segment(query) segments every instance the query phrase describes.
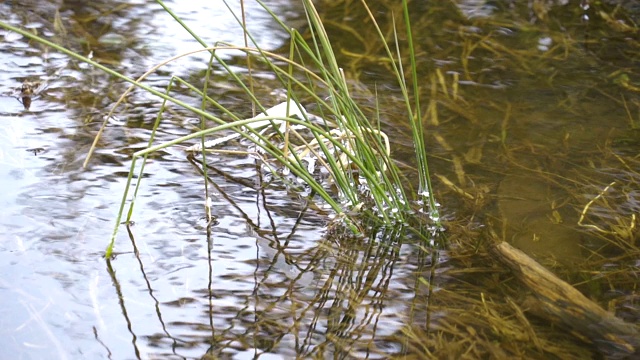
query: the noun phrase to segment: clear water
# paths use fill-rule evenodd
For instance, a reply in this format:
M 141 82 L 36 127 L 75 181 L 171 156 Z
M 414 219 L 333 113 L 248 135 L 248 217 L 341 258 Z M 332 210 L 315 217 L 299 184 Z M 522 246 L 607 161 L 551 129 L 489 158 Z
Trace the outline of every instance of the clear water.
M 212 154 L 208 161 L 220 172 L 212 172 L 213 210 L 218 220 L 208 234 L 204 221 L 203 180 L 180 146 L 154 154 L 148 165 L 129 234 L 122 225 L 116 243 L 116 257 L 107 263 L 102 256 L 113 228 L 133 152 L 145 148 L 160 102 L 151 96 L 135 92 L 107 128 L 87 169 L 81 167 L 102 119 L 128 85 L 19 36 L 4 31 L 0 45 L 0 274 L 0 359 L 100 359 L 287 358 L 315 356 L 321 358 L 384 358 L 407 351 L 400 332 L 409 324 L 424 324 L 446 316 L 421 307 L 427 297 L 418 280 L 435 258 L 407 240 L 374 228 L 370 239 L 335 239 L 326 236 L 327 212 L 310 208 L 295 194 L 280 188 L 260 189 L 253 158 Z M 539 56 L 515 69 L 512 61 L 492 58 L 489 51 L 475 53 L 473 75 L 460 81 L 470 109 L 442 113 L 441 125 L 429 128 L 449 145 L 428 138 L 435 173 L 457 179 L 450 160 L 454 155 L 465 159 L 467 191 L 487 191 L 482 216 L 472 213 L 481 206 L 464 204 L 441 183 L 438 191 L 445 201 L 445 218 L 463 217 L 472 226 L 483 227 L 483 215 L 512 217 L 511 206 L 524 211 L 515 213 L 525 227 L 549 227 L 550 202 L 565 200 L 567 186 L 579 189 L 582 207 L 610 178 L 636 178 L 594 151 L 614 140 L 617 155 L 637 152 L 637 134 L 622 106 L 605 103 L 593 84 L 606 91 L 615 86 L 605 80 L 613 71 L 630 68 L 629 57 L 612 56 L 614 47 L 560 57 L 561 51 L 544 54 L 562 40 L 557 29 L 545 29 L 545 25 L 513 35 L 510 28 L 481 20 L 510 21 L 523 28 L 506 1 L 493 6 L 473 1 L 459 1 L 459 9 L 470 34 L 477 30 L 470 23 L 504 35 L 513 48 L 539 49 Z M 25 0 L 0 3 L 2 21 L 28 28 L 134 77 L 166 58 L 200 47 L 153 1 L 82 2 Z M 221 1 L 167 2 L 208 43 L 219 41 L 243 44 L 242 33 Z M 285 35 L 255 2 L 246 2 L 247 19 L 261 46 L 274 50 L 286 45 Z M 409 159 L 407 124 L 393 122 L 400 102 L 392 97 L 380 99 L 381 113 L 399 159 Z M 170 64 L 147 81 L 162 91 L 171 74 L 197 81 L 209 58 L 202 54 Z M 163 120 L 158 141 L 164 141 L 193 132 L 199 120 L 177 108 Z M 524 164 L 569 180 L 557 188 L 529 186 L 523 191 L 513 185 Z M 459 59 L 447 49 L 420 38 L 431 55 L 419 58 L 421 65 L 461 72 Z M 571 234 L 529 247 L 532 253 L 542 250 L 557 254 L 575 253 L 576 226 L 570 226 Z M 293 26 L 305 20 L 299 3 L 280 0 L 266 3 Z M 381 90 L 394 91 L 393 79 L 375 63 L 359 79 Z M 222 102 L 235 105 L 240 113 L 251 113 L 237 91 L 219 79 L 215 90 Z M 17 91 L 26 80 L 46 83 L 27 111 L 18 99 Z M 457 27 L 434 21 L 429 32 L 437 42 L 448 36 L 459 42 Z M 439 254 L 438 276 L 431 283 L 436 289 L 451 279 L 446 254 Z M 567 25 L 575 32 L 583 14 L 577 3 L 552 7 L 575 6 Z M 638 118 L 638 93 L 621 90 L 630 105 L 631 118 Z M 257 92 L 279 103 L 266 74 Z M 506 142 L 499 140 L 507 102 L 512 110 Z M 332 28 L 338 46 L 356 50 L 345 34 Z M 225 58 L 242 73 L 243 59 L 231 52 Z M 548 154 L 572 153 L 567 162 L 553 163 Z M 565 224 L 575 222 L 576 212 L 560 209 Z M 633 201 L 625 201 L 625 216 L 637 210 Z M 590 166 L 597 170 L 589 180 L 579 171 Z M 595 205 L 600 220 L 614 215 Z M 53 24 L 57 13 L 66 32 Z M 512 204 L 514 190 L 524 195 Z M 347 25 L 354 18 L 341 18 Z

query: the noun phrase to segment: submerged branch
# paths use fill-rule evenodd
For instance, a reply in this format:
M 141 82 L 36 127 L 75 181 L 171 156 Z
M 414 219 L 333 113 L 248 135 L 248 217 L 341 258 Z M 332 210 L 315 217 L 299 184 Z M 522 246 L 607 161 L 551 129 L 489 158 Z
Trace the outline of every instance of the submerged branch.
M 562 280 L 524 253 L 503 241 L 492 248 L 492 254 L 505 264 L 522 283 L 536 295 L 527 299 L 525 308 L 535 315 L 566 328 L 582 340 L 592 344 L 610 358 L 624 358 L 640 354 L 640 333 L 634 325 L 628 324 L 589 299 L 572 286 Z

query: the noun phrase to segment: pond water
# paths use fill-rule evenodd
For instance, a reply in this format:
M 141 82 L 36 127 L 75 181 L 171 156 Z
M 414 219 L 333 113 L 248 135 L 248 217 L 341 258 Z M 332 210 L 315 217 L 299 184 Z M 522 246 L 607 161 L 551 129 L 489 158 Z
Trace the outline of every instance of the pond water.
M 308 206 L 300 195 L 280 187 L 261 188 L 254 159 L 246 156 L 210 155 L 215 224 L 208 229 L 204 219 L 205 196 L 202 177 L 180 145 L 152 154 L 136 202 L 132 227 L 121 226 L 112 261 L 103 258 L 125 187 L 133 153 L 146 147 L 161 101 L 140 91 L 131 95 L 107 127 L 87 168 L 82 165 L 104 117 L 128 85 L 17 34 L 3 31 L 0 46 L 0 183 L 0 329 L 1 359 L 58 359 L 383 358 L 394 356 L 475 358 L 486 356 L 464 341 L 447 343 L 429 338 L 427 327 L 454 318 L 472 341 L 479 334 L 488 342 L 508 344 L 488 354 L 516 355 L 513 344 L 532 342 L 525 335 L 485 334 L 464 311 L 506 299 L 513 285 L 501 285 L 508 276 L 471 255 L 426 249 L 408 235 L 374 227 L 367 238 L 327 237 L 328 210 Z M 530 7 L 513 2 L 439 1 L 413 5 L 420 77 L 427 100 L 439 109 L 438 118 L 426 115 L 427 141 L 437 194 L 451 239 L 476 245 L 490 238 L 487 229 L 532 255 L 630 323 L 638 324 L 638 296 L 630 283 L 602 276 L 604 269 L 634 276 L 640 267 L 635 232 L 639 180 L 640 122 L 638 11 L 632 4 L 587 6 L 585 1 L 539 1 Z M 200 48 L 198 44 L 153 1 L 21 1 L 0 3 L 0 20 L 35 32 L 134 78 L 173 55 Z M 349 1 L 320 6 L 342 63 L 360 101 L 373 107 L 366 91 L 375 87 L 389 94 L 379 98 L 383 126 L 393 140 L 394 158 L 411 159 L 411 140 L 394 80 L 379 57 L 370 25 Z M 219 41 L 244 44 L 242 31 L 222 1 L 171 2 L 167 4 L 208 43 Z M 244 4 L 250 29 L 262 47 L 287 54 L 287 35 L 255 1 Z M 168 65 L 148 78 L 147 83 L 162 92 L 173 74 L 200 84 L 209 57 L 199 54 Z M 200 120 L 177 106 L 166 112 L 156 140 L 161 142 L 194 132 Z M 267 6 L 293 27 L 305 29 L 304 9 L 297 1 L 269 0 Z M 252 114 L 239 88 L 225 83 L 226 77 L 217 75 L 214 93 L 244 116 Z M 272 76 L 257 69 L 257 93 L 273 104 L 280 102 Z M 583 350 L 566 350 L 577 359 L 600 351 L 563 333 L 557 336 L 559 347 L 576 342 Z M 237 52 L 224 53 L 236 73 L 247 75 L 244 58 Z M 19 91 L 27 82 L 38 88 L 28 110 Z M 397 4 L 376 4 L 376 14 L 402 13 Z M 534 359 L 563 353 L 556 349 L 536 349 Z M 199 101 L 185 92 L 178 97 L 195 106 Z M 239 15 L 240 6 L 235 2 L 230 9 Z M 438 85 L 436 67 L 444 80 Z

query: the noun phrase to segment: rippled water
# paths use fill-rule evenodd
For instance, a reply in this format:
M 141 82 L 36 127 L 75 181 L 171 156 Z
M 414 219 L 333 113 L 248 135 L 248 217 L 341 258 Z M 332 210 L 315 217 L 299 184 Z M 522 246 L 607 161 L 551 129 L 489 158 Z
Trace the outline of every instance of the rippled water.
M 441 264 L 430 284 L 437 292 L 452 277 L 445 253 L 427 255 L 409 239 L 385 229 L 371 229 L 371 238 L 326 237 L 327 211 L 308 206 L 297 194 L 276 186 L 261 190 L 254 159 L 243 156 L 209 155 L 216 222 L 208 233 L 204 218 L 205 197 L 202 176 L 179 145 L 151 155 L 129 230 L 122 225 L 116 243 L 116 257 L 107 263 L 102 256 L 110 236 L 134 151 L 145 149 L 160 102 L 149 95 L 135 92 L 108 126 L 87 169 L 81 166 L 104 116 L 128 85 L 15 34 L 3 32 L 0 44 L 0 222 L 0 358 L 51 359 L 297 358 L 382 358 L 407 352 L 406 327 L 448 317 L 446 310 L 429 313 L 427 292 L 418 284 L 433 262 Z M 485 227 L 484 218 L 498 217 L 519 224 L 511 238 L 533 253 L 547 252 L 583 260 L 584 245 L 576 241 L 576 210 L 565 207 L 584 205 L 613 177 L 637 184 L 634 172 L 623 173 L 612 157 L 582 162 L 595 148 L 615 142 L 612 153 L 632 158 L 637 150 L 637 128 L 626 129 L 637 115 L 638 98 L 633 92 L 621 90 L 630 109 L 604 104 L 593 83 L 605 83 L 608 74 L 635 64 L 609 54 L 622 47 L 600 48 L 561 58 L 559 30 L 513 31 L 499 22 L 511 17 L 511 2 L 458 1 L 463 27 L 449 21 L 425 26 L 432 37 L 420 38 L 422 67 L 440 66 L 447 76 L 461 71 L 460 58 L 438 42 L 449 36 L 471 37 L 486 30 L 500 39 L 469 57 L 478 63 L 459 83 L 468 103 L 443 111 L 439 126 L 429 122 L 429 147 L 434 156 L 434 170 L 477 196 L 472 204 L 461 204 L 457 195 L 440 182 L 448 219 L 463 215 L 469 229 Z M 75 2 L 22 0 L 0 3 L 2 21 L 33 30 L 134 78 L 173 54 L 200 48 L 154 1 Z M 167 2 L 209 44 L 219 41 L 243 44 L 242 32 L 221 1 Z M 255 2 L 245 2 L 249 27 L 262 47 L 273 50 L 286 45 L 285 34 Z M 198 82 L 209 58 L 201 54 L 168 65 L 146 82 L 162 91 L 173 74 Z M 157 138 L 161 142 L 194 132 L 199 120 L 179 109 L 167 110 Z M 381 114 L 401 160 L 410 142 L 405 123 L 392 123 L 399 101 L 381 99 Z M 239 114 L 251 114 L 238 91 L 219 75 L 213 90 L 223 103 L 237 107 Z M 396 90 L 386 71 L 373 60 L 360 79 L 384 92 Z M 266 4 L 294 26 L 305 19 L 299 3 L 275 0 Z M 495 43 L 541 51 L 534 60 L 490 56 Z M 258 73 L 257 91 L 267 103 L 279 103 L 270 75 Z M 634 189 L 617 189 L 616 198 L 626 217 L 637 210 Z M 28 109 L 20 101 L 19 90 L 25 80 L 44 84 Z M 347 33 L 328 24 L 339 45 L 356 52 Z M 613 216 L 607 203 L 595 203 L 594 223 Z M 558 236 L 547 242 L 529 242 L 541 227 Z M 224 58 L 241 73 L 244 69 L 243 58 L 231 52 Z M 584 10 L 575 10 L 567 23 L 575 30 Z M 565 225 L 550 220 L 556 207 Z M 588 179 L 579 172 L 592 167 L 596 175 Z M 566 201 L 569 187 L 579 189 L 579 194 Z M 496 15 L 496 23 L 470 23 Z M 464 175 L 451 164 L 457 160 L 465 167 Z M 344 15 L 341 19 L 348 25 L 357 18 Z M 187 93 L 181 93 L 180 98 L 197 105 Z M 344 51 L 345 64 L 354 55 Z M 456 50 L 464 41 L 454 38 Z

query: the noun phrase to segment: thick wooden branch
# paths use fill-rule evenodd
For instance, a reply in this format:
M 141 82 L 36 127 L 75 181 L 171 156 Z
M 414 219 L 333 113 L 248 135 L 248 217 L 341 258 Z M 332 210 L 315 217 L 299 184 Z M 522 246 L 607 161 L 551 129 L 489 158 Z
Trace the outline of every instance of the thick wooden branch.
M 493 246 L 492 252 L 502 263 L 506 265 L 523 284 L 531 290 L 534 296 L 525 303 L 529 311 L 535 315 L 551 321 L 567 329 L 580 338 L 593 344 L 608 358 L 635 358 L 640 357 L 640 333 L 637 327 L 623 321 L 590 300 L 572 286 L 562 280 L 524 253 L 505 242 Z

